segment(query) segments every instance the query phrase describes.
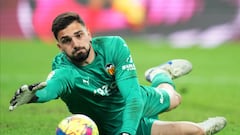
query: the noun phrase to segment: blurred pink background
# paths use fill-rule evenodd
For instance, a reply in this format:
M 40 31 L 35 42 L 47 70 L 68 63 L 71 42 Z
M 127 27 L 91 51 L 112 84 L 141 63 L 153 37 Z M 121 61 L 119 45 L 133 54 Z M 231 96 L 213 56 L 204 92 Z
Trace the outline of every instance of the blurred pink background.
M 220 0 L 216 1 L 192 0 L 51 0 L 0 0 L 0 34 L 1 38 L 25 38 L 27 39 L 36 37 L 47 42 L 53 40 L 51 29 L 52 20 L 59 14 L 66 11 L 73 11 L 79 13 L 81 17 L 85 20 L 87 26 L 93 34 L 124 31 L 125 30 L 133 33 L 154 34 L 159 33 L 164 35 L 177 46 L 193 44 L 201 40 L 206 40 L 206 43 L 201 44 L 219 44 L 225 41 L 239 39 L 240 11 L 240 0 Z M 225 34 L 219 38 L 212 36 L 220 31 Z M 186 43 L 184 38 L 188 38 L 190 34 L 191 36 Z M 210 35 L 212 39 L 208 39 Z M 185 41 L 182 44 L 181 41 Z

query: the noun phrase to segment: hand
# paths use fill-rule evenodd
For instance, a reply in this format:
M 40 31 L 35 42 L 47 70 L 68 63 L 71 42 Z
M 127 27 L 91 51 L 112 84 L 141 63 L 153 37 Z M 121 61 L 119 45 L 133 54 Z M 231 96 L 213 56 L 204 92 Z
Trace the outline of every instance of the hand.
M 47 85 L 46 82 L 40 82 L 42 83 L 38 83 L 30 85 L 24 85 L 19 88 L 15 93 L 13 97 L 10 102 L 9 110 L 12 111 L 18 106 L 21 105 L 28 103 L 33 97 L 34 96 L 36 91 L 43 88 Z

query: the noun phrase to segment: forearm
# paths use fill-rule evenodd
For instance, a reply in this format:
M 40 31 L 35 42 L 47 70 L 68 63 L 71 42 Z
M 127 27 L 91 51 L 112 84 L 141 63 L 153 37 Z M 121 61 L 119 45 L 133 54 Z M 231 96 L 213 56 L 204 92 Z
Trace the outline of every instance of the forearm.
M 128 134 L 135 135 L 136 133 L 136 131 L 138 127 L 141 117 L 142 117 L 143 105 L 141 98 L 137 97 L 139 98 L 134 98 L 127 101 L 126 107 L 123 113 L 123 124 L 121 130 L 121 132 L 130 133 Z
M 42 103 L 47 102 L 51 100 L 57 99 L 61 93 L 62 93 L 64 89 L 63 85 L 61 85 L 61 83 L 57 81 L 53 80 L 47 82 L 47 86 L 44 88 L 40 90 L 35 93 L 35 97 L 31 100 L 35 103 Z
M 35 94 L 28 103 L 42 103 L 47 102 L 51 100 L 55 99 L 59 96 L 57 94 L 52 92 L 47 92 L 51 90 L 52 89 L 50 89 L 46 87 L 46 88 L 40 90 L 35 93 Z
M 123 122 L 121 130 L 121 133 L 128 133 L 132 135 L 135 135 L 137 129 L 141 118 L 142 117 L 143 107 L 143 100 L 142 100 L 138 82 L 136 78 L 132 78 L 118 82 L 118 86 L 122 94 L 125 99 L 125 104 L 126 102 L 125 108 L 123 112 Z

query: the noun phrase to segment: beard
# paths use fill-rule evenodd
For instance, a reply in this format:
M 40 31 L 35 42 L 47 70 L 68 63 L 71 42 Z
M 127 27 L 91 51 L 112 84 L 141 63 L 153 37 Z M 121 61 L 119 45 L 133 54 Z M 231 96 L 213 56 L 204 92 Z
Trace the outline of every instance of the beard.
M 85 61 L 88 57 L 91 49 L 91 44 L 89 48 L 90 49 L 82 48 L 77 48 L 73 51 L 72 55 L 73 54 L 72 56 L 68 56 L 71 60 L 72 61 L 76 63 L 80 63 Z M 84 52 L 77 52 L 81 49 L 87 50 Z

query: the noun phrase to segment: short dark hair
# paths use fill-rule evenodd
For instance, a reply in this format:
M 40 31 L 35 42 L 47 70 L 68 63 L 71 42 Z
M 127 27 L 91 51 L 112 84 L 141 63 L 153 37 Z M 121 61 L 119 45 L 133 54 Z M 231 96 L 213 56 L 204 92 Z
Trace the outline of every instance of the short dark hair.
M 63 13 L 59 15 L 53 20 L 52 27 L 52 31 L 56 40 L 58 40 L 57 37 L 57 36 L 59 32 L 60 31 L 65 28 L 74 21 L 76 21 L 83 25 L 84 27 L 85 25 L 85 24 L 81 17 L 76 13 L 74 12 L 67 12 Z

